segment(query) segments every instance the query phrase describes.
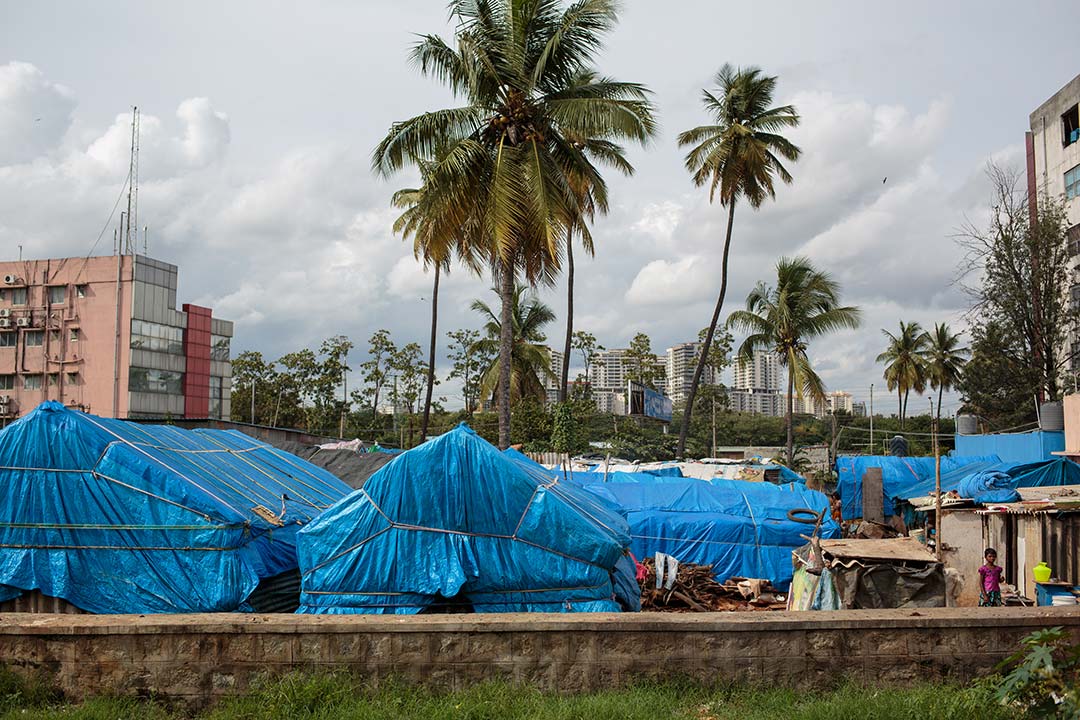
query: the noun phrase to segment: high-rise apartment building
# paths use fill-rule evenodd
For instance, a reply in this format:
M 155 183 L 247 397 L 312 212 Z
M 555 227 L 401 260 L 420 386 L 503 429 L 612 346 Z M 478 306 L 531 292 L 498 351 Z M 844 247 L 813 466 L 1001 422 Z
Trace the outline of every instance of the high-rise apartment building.
M 685 401 L 689 393 L 697 363 L 702 343 L 698 342 L 685 342 L 676 345 L 666 350 L 666 370 L 667 394 L 674 402 Z M 713 370 L 710 366 L 706 365 L 703 371 L 700 384 L 707 385 L 715 384 L 717 379 Z
M 629 358 L 627 349 L 612 349 L 597 352 L 589 371 L 589 378 L 591 393 L 600 412 L 618 412 L 620 399 L 626 392 L 630 378 L 634 375 L 636 361 Z M 667 356 L 652 356 L 651 369 L 656 376 L 655 387 L 662 393 L 666 393 Z
M 732 389 L 728 391 L 729 404 L 734 411 L 775 416 L 784 414 L 785 408 L 780 390 L 781 384 L 781 367 L 778 355 L 772 351 L 755 351 L 752 359 L 747 361 L 736 359 L 733 365 L 733 378 Z
M 546 396 L 546 404 L 552 405 L 558 402 L 559 387 L 561 380 L 563 353 L 560 351 L 548 348 L 550 359 L 549 370 L 551 375 L 542 378 Z
M 1065 204 L 1070 251 L 1070 259 L 1067 270 L 1070 277 L 1069 301 L 1074 309 L 1080 309 L 1080 74 L 1030 114 L 1030 131 L 1025 135 L 1029 213 L 1034 221 L 1040 197 L 1060 198 Z M 1067 346 L 1062 349 L 1065 357 L 1072 356 L 1072 372 L 1080 371 L 1080 335 L 1072 331 L 1066 341 Z
M 793 413 L 798 414 L 808 414 L 821 418 L 832 414 L 841 413 L 854 414 L 855 406 L 852 395 L 845 391 L 830 391 L 825 394 L 824 402 L 815 400 L 808 396 L 800 397 L 796 395 L 793 399 Z M 782 396 L 786 399 L 787 395 Z
M 0 262 L 0 416 L 6 421 L 27 413 L 47 399 L 100 415 L 119 418 L 230 418 L 232 322 L 213 317 L 211 309 L 188 304 L 176 310 L 177 266 L 141 256 L 118 255 L 44 260 Z
M 748 390 L 758 392 L 780 392 L 782 382 L 779 356 L 774 352 L 758 350 L 754 354 L 752 360 L 746 361 L 736 360 L 733 365 L 733 389 Z

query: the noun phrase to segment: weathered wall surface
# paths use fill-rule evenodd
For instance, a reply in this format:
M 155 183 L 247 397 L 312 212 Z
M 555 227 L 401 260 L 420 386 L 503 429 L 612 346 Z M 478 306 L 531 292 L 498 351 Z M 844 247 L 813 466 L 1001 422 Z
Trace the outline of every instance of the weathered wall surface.
M 826 684 L 845 679 L 867 684 L 900 684 L 948 677 L 961 681 L 987 672 L 1016 649 L 1022 636 L 1047 626 L 1068 626 L 1080 642 L 1080 608 L 953 609 L 675 615 L 516 615 L 390 617 L 323 617 L 280 615 L 107 616 L 7 614 L 0 617 L 0 662 L 19 673 L 49 676 L 72 699 L 108 692 L 164 695 L 195 704 L 243 691 L 263 677 L 294 670 L 325 671 L 345 669 L 373 681 L 393 676 L 451 688 L 495 677 L 563 692 L 615 686 L 643 678 L 688 678 L 706 683 L 745 682 L 791 685 Z

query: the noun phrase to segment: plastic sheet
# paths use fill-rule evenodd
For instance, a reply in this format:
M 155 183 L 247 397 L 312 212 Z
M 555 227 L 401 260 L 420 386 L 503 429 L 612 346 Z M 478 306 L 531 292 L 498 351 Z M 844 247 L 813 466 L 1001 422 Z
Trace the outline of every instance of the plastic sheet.
M 826 514 L 819 533 L 825 538 L 840 537 L 840 528 L 828 515 L 829 502 L 825 495 L 798 484 L 776 486 L 770 483 L 726 480 L 661 479 L 657 482 L 621 481 L 618 473 L 612 482 L 589 485 L 586 489 L 618 507 L 629 523 L 632 552 L 639 557 L 653 556 L 658 552 L 674 556 L 681 562 L 712 565 L 715 578 L 722 582 L 733 576 L 766 578 L 778 589 L 787 589 L 792 577 L 791 552 L 807 542 L 801 536 L 810 534 L 814 526 L 788 519 L 788 510 L 808 508 Z
M 49 401 L 0 432 L 0 597 L 11 598 L 31 589 L 68 601 L 85 610 L 98 613 L 153 613 L 233 611 L 240 608 L 261 580 L 297 567 L 295 535 L 300 526 L 350 491 L 339 479 L 289 454 L 235 431 L 190 431 L 170 426 L 152 426 L 96 417 Z
M 987 470 L 966 475 L 959 483 L 958 493 L 961 497 L 974 499 L 978 503 L 1006 503 L 1018 501 L 1020 497 L 1016 489 L 1016 480 L 1007 473 L 999 470 Z
M 626 522 L 613 508 L 572 484 L 563 483 L 549 473 L 503 454 L 464 425 L 401 455 L 372 476 L 365 486 L 331 508 L 299 533 L 299 552 L 302 575 L 301 613 L 415 613 L 449 604 L 482 612 L 537 611 L 619 611 L 620 605 L 634 609 L 640 603 L 633 564 L 626 552 L 629 540 Z
M 836 461 L 838 481 L 837 490 L 840 494 L 842 503 L 842 517 L 846 520 L 862 517 L 862 474 L 870 467 L 882 468 L 884 513 L 887 517 L 895 513 L 895 499 L 914 497 L 927 494 L 922 491 L 928 481 L 933 490 L 935 474 L 935 459 L 930 457 L 858 456 L 839 456 Z M 985 469 L 1000 464 L 1000 458 L 993 456 L 943 456 L 941 460 L 942 477 L 968 466 L 973 466 L 967 472 Z M 956 479 L 957 483 L 963 475 L 958 475 Z

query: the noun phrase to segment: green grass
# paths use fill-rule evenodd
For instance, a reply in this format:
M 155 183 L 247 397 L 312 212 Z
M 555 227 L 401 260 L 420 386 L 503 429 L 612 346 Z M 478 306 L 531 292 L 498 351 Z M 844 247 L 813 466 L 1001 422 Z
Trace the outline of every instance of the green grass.
M 545 694 L 533 689 L 488 682 L 460 692 L 438 692 L 400 684 L 385 684 L 374 690 L 345 675 L 291 675 L 269 683 L 247 695 L 225 701 L 200 716 L 205 720 L 401 720 L 657 720 L 664 718 L 699 720 L 928 720 L 963 717 L 992 719 L 1014 717 L 993 702 L 993 684 L 986 682 L 967 687 L 928 685 L 906 690 L 874 689 L 846 686 L 831 691 L 814 693 L 783 689 L 730 688 L 721 690 L 679 685 L 647 685 L 580 695 Z M 178 720 L 191 716 L 184 710 L 142 700 L 100 697 L 80 704 L 62 704 L 57 695 L 39 686 L 29 686 L 5 673 L 0 673 L 0 718 L 26 720 Z

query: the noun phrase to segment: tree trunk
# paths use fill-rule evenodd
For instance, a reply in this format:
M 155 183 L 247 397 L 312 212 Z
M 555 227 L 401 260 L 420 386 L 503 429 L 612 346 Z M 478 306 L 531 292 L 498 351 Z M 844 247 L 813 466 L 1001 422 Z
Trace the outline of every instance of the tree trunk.
M 903 430 L 904 426 L 904 409 L 903 394 L 901 390 L 898 385 L 898 414 L 900 422 L 900 429 Z
M 429 346 L 429 359 L 427 373 L 427 386 L 421 424 L 421 442 L 426 441 L 428 431 L 435 373 L 437 330 L 437 315 L 440 274 L 440 264 L 436 262 L 435 267 L 432 300 L 430 341 Z
M 510 423 L 511 369 L 513 342 L 513 324 L 512 308 L 514 289 L 514 268 L 512 263 L 504 263 L 500 270 L 500 296 L 501 302 L 500 323 L 501 321 L 499 348 L 499 384 L 497 394 L 499 437 L 499 450 L 508 449 L 510 442 Z
M 937 405 L 937 421 L 940 426 L 942 400 L 944 385 L 942 383 L 939 387 L 939 391 Z
M 709 353 L 722 308 L 727 288 L 729 254 L 735 205 L 734 198 L 729 203 L 728 219 L 722 261 L 721 287 L 709 328 L 704 341 L 688 394 L 676 453 L 677 459 L 684 459 L 686 441 L 692 416 L 694 402 L 703 372 Z
M 566 402 L 568 395 L 568 378 L 572 343 L 573 325 L 574 267 L 572 233 L 568 231 L 567 238 L 567 280 L 568 284 L 567 295 L 567 310 L 566 331 L 562 361 L 561 375 L 558 396 L 559 403 Z
M 787 432 L 787 451 L 788 467 L 793 469 L 794 459 L 793 417 L 793 403 L 794 377 L 793 368 L 789 367 L 788 374 L 787 416 L 786 418 Z

